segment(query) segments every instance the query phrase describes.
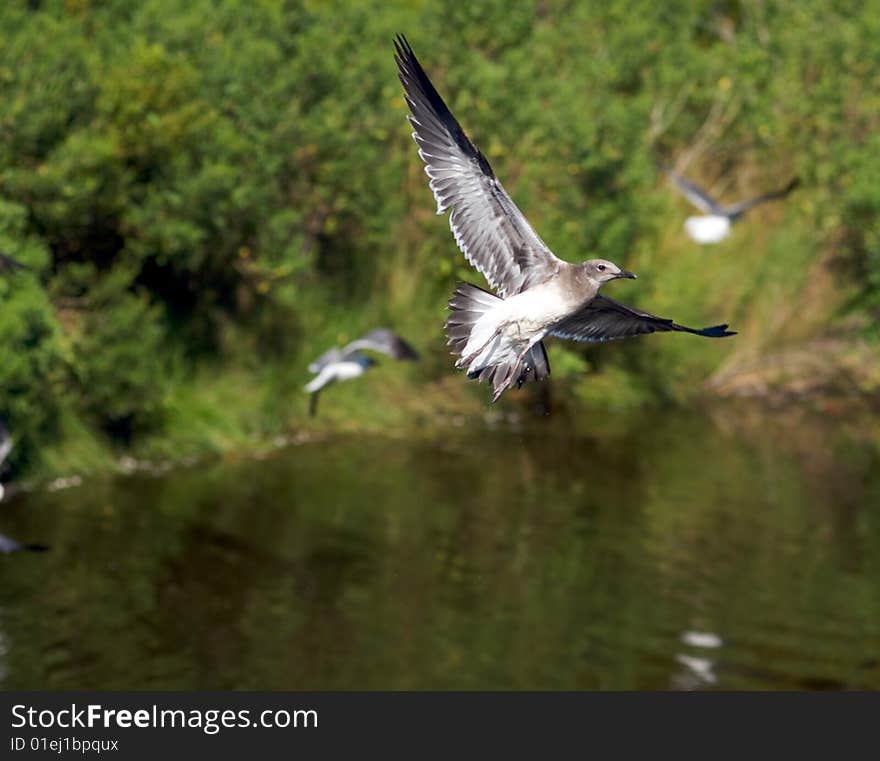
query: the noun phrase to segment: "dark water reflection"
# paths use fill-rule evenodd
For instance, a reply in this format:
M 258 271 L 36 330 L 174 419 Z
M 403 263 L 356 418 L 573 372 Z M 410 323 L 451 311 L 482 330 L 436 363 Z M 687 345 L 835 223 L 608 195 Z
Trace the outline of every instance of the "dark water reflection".
M 720 424 L 679 414 L 627 421 L 619 430 L 599 435 L 557 419 L 469 434 L 461 429 L 437 439 L 343 438 L 276 451 L 265 459 L 94 482 L 63 492 L 23 495 L 0 507 L 0 532 L 49 544 L 51 553 L 0 556 L 0 687 L 15 688 L 411 689 L 432 688 L 707 688 L 880 688 L 880 464 L 876 448 L 828 420 L 748 426 L 734 413 Z

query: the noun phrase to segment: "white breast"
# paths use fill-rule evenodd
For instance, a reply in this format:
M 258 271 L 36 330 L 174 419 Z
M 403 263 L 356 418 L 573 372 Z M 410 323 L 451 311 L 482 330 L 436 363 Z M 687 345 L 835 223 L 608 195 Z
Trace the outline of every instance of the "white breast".
M 464 358 L 480 351 L 468 366 L 471 373 L 485 366 L 513 360 L 546 335 L 548 327 L 568 315 L 573 306 L 566 302 L 563 291 L 557 281 L 534 287 L 504 300 L 500 300 L 477 321 L 462 352 Z M 496 332 L 501 327 L 501 333 Z
M 719 242 L 729 235 L 731 228 L 731 222 L 727 217 L 719 215 L 691 216 L 685 222 L 685 228 L 690 237 L 696 242 L 702 244 L 710 244 Z
M 565 299 L 558 281 L 551 282 L 534 287 L 507 299 L 499 309 L 507 320 L 516 322 L 526 329 L 539 330 L 562 319 L 571 311 L 572 307 Z
M 336 379 L 341 381 L 353 379 L 359 377 L 364 374 L 365 368 L 360 364 L 356 362 L 344 361 L 335 364 L 335 373 Z

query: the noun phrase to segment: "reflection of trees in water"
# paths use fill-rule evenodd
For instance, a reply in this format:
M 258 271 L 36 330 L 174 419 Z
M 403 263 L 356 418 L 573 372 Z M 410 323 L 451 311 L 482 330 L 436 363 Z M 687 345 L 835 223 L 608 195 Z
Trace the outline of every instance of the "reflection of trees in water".
M 11 563 L 0 603 L 16 613 L 6 618 L 8 686 L 82 687 L 417 688 L 439 687 L 666 688 L 691 669 L 678 655 L 711 660 L 717 687 L 877 686 L 880 682 L 864 646 L 880 635 L 875 571 L 880 541 L 871 519 L 877 485 L 871 455 L 832 441 L 826 467 L 810 472 L 817 461 L 776 431 L 770 439 L 743 429 L 713 427 L 701 416 L 642 416 L 619 431 L 590 432 L 596 420 L 536 421 L 417 442 L 377 438 L 343 439 L 290 449 L 263 460 L 97 484 L 68 494 L 30 495 L 9 513 L 9 530 L 54 545 L 30 570 Z M 722 632 L 726 647 L 708 654 L 681 644 L 684 629 Z M 811 430 L 801 440 L 820 441 Z

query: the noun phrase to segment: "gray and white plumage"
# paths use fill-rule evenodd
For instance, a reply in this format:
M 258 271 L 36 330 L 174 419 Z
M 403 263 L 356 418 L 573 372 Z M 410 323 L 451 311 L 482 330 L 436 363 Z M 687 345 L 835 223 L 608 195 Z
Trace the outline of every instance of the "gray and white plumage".
M 732 204 L 726 205 L 721 204 L 700 187 L 676 172 L 670 167 L 662 162 L 657 162 L 682 195 L 704 214 L 690 217 L 684 222 L 685 230 L 694 241 L 701 244 L 709 244 L 719 242 L 728 236 L 734 223 L 741 219 L 745 212 L 763 203 L 784 198 L 800 184 L 799 178 L 793 178 L 783 188 Z
M 547 247 L 501 185 L 484 155 L 471 142 L 433 85 L 402 34 L 394 41 L 398 73 L 411 114 L 408 118 L 440 215 L 452 208 L 449 222 L 455 241 L 469 262 L 484 275 L 495 294 L 463 282 L 453 294 L 446 330 L 454 354 L 460 355 L 456 367 L 467 369 L 469 377 L 492 383 L 494 403 L 510 386 L 545 378 L 551 371 L 542 339 L 551 334 L 583 341 L 598 341 L 660 331 L 682 331 L 710 337 L 731 335 L 723 324 L 698 331 L 632 308 L 598 295 L 599 286 L 611 280 L 636 277 L 612 263 L 598 258 L 575 265 L 557 258 Z
M 378 328 L 370 331 L 361 337 L 341 348 L 334 347 L 330 349 L 307 366 L 310 372 L 317 373 L 324 367 L 333 362 L 338 362 L 355 353 L 364 350 L 376 351 L 396 359 L 413 360 L 418 358 L 417 352 L 403 339 L 391 330 L 387 328 Z
M 361 376 L 375 363 L 372 359 L 358 352 L 352 352 L 344 357 L 323 363 L 317 371 L 316 375 L 303 389 L 310 393 L 316 393 L 332 383 L 339 381 L 351 380 Z
M 316 375 L 303 389 L 311 394 L 310 413 L 313 417 L 317 412 L 318 394 L 326 387 L 336 382 L 352 380 L 361 376 L 375 364 L 374 360 L 362 352 L 367 351 L 374 351 L 391 357 L 398 360 L 418 360 L 418 354 L 409 343 L 388 328 L 377 328 L 344 346 L 332 348 L 310 363 L 307 369 Z
M 442 215 L 452 206 L 449 223 L 456 242 L 468 261 L 483 274 L 492 288 L 503 298 L 516 294 L 553 276 L 563 262 L 554 255 L 534 230 L 495 176 L 487 160 L 466 135 L 433 86 L 404 37 L 400 36 L 395 43 L 399 77 L 404 87 L 406 99 L 412 113 L 409 119 L 416 130 L 412 133 L 437 203 L 437 214 Z

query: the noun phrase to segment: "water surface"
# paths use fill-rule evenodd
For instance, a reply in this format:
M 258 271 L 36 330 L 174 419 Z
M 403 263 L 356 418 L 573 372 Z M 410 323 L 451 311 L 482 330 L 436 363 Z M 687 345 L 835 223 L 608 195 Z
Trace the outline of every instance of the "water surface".
M 0 507 L 0 532 L 51 545 L 51 552 L 0 556 L 0 687 L 7 689 L 369 689 L 705 689 L 880 688 L 880 458 L 859 433 L 824 418 L 750 424 L 737 413 L 712 421 L 699 413 L 612 418 L 610 430 L 597 434 L 587 419 L 574 424 L 560 417 L 515 423 L 474 421 L 417 438 L 341 437 L 272 451 L 264 459 L 199 465 L 158 476 L 144 474 L 91 481 L 67 490 L 19 495 Z

